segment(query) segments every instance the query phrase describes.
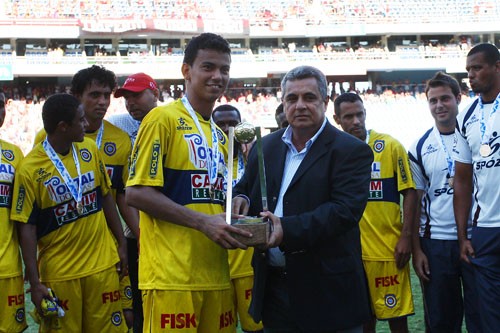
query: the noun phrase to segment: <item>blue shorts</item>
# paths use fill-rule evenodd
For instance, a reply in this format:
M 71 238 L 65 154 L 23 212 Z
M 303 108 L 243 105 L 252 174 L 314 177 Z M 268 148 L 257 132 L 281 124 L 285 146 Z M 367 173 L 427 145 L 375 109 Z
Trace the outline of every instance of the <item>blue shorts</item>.
M 468 332 L 480 332 L 480 320 L 478 311 L 473 266 L 461 261 L 458 241 L 454 240 L 441 240 L 424 238 L 420 238 L 421 247 L 428 260 L 430 273 L 430 281 L 422 283 L 424 307 L 425 311 L 426 326 L 432 332 L 461 332 L 463 317 L 465 311 L 466 324 Z M 462 286 L 464 295 L 462 298 Z
M 475 258 L 470 258 L 474 267 L 478 296 L 478 302 L 480 314 L 484 332 L 497 332 L 500 326 L 500 232 L 500 227 L 493 228 L 473 227 L 472 234 L 471 243 L 475 253 Z

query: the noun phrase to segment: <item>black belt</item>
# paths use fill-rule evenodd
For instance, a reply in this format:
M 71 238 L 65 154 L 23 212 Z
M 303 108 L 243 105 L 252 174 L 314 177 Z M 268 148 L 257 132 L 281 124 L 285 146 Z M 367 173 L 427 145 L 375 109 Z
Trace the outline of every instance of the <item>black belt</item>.
M 269 275 L 270 275 L 284 279 L 284 277 L 285 279 L 287 274 L 286 267 L 274 266 L 267 266 L 268 271 Z

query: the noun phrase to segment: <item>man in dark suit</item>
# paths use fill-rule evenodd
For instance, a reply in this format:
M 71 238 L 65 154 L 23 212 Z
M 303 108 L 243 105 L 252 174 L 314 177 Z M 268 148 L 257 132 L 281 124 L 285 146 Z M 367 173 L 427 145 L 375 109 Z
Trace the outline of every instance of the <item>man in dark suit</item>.
M 257 149 L 252 149 L 244 176 L 235 188 L 235 196 L 233 200 L 233 213 L 265 217 L 272 221 L 273 231 L 267 244 L 253 255 L 253 263 L 255 274 L 252 303 L 249 312 L 256 321 L 263 320 L 265 332 L 273 333 L 310 332 L 362 332 L 362 324 L 372 316 L 361 258 L 360 234 L 358 224 L 367 202 L 373 154 L 366 144 L 352 136 L 336 129 L 326 120 L 325 113 L 328 102 L 327 83 L 324 74 L 314 67 L 302 66 L 288 71 L 281 84 L 284 108 L 289 127 L 275 132 L 263 138 L 263 148 L 267 181 L 267 195 L 269 199 L 269 211 L 263 211 L 261 199 L 258 171 Z

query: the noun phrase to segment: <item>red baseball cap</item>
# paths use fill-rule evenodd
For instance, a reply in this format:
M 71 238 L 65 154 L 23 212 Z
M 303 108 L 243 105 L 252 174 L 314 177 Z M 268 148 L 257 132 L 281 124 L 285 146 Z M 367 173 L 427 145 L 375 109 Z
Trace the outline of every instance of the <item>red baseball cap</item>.
M 123 86 L 115 91 L 114 96 L 115 98 L 122 97 L 125 90 L 126 91 L 135 92 L 139 92 L 143 91 L 147 89 L 153 90 L 153 91 L 158 89 L 157 85 L 153 78 L 148 75 L 144 73 L 136 73 L 128 76 L 123 85 Z

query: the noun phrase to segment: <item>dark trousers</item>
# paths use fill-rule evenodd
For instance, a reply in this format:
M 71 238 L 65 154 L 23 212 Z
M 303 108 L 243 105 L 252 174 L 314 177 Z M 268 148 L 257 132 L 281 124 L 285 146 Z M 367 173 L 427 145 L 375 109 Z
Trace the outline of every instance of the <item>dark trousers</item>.
M 127 238 L 128 265 L 132 291 L 133 301 L 133 312 L 134 316 L 133 333 L 142 333 L 143 329 L 143 320 L 142 297 L 140 291 L 138 288 L 138 251 L 137 240 L 132 238 Z

